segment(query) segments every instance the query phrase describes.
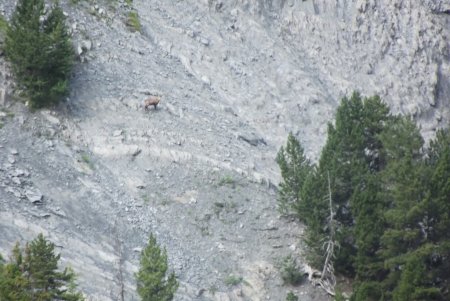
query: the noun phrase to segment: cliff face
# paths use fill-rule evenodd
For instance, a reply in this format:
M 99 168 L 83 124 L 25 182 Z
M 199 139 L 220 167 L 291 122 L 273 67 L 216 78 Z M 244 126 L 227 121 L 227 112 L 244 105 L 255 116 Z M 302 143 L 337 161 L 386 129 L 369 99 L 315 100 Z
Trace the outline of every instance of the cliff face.
M 301 224 L 280 218 L 276 210 L 276 193 L 274 187 L 280 177 L 274 158 L 290 131 L 298 135 L 311 158 L 316 158 L 326 136 L 326 123 L 332 120 L 340 98 L 358 89 L 364 95 L 378 94 L 398 113 L 412 114 L 421 123 L 424 134 L 431 138 L 437 127 L 449 125 L 450 116 L 450 5 L 448 1 L 376 0 L 265 0 L 133 0 L 142 24 L 142 33 L 131 33 L 124 24 L 130 8 L 123 0 L 116 1 L 81 1 L 76 5 L 62 0 L 80 59 L 71 81 L 72 91 L 67 102 L 53 111 L 33 112 L 0 96 L 0 107 L 10 113 L 0 112 L 0 191 L 0 252 L 5 255 L 16 239 L 29 240 L 42 231 L 60 247 L 65 263 L 70 263 L 78 273 L 82 289 L 94 300 L 117 300 L 123 286 L 126 300 L 137 299 L 133 274 L 137 269 L 139 253 L 151 231 L 168 250 L 170 262 L 181 282 L 178 300 L 284 300 L 288 289 L 281 282 L 276 261 L 286 255 L 300 256 L 302 245 Z M 321 301 L 329 299 L 319 290 L 306 284 L 295 289 L 302 300 Z M 158 110 L 143 111 L 142 102 L 151 92 L 163 95 Z M 10 73 L 1 58 L 1 85 L 9 93 L 12 85 Z M 231 288 L 224 282 L 230 274 L 244 279 L 246 284 Z M 9 16 L 13 8 L 13 1 L 0 0 L 0 10 Z
M 206 0 L 202 3 L 195 1 L 178 2 L 175 6 L 169 3 L 159 3 L 159 8 L 170 13 L 178 25 L 188 30 L 180 35 L 163 32 L 158 33 L 157 26 L 167 26 L 149 19 L 147 32 L 172 54 L 178 57 L 188 71 L 205 80 L 227 103 L 236 107 L 247 120 L 280 144 L 279 137 L 290 131 L 297 132 L 312 156 L 317 155 L 317 150 L 323 142 L 326 121 L 330 120 L 340 98 L 356 90 L 366 95 L 378 94 L 387 102 L 395 113 L 411 114 L 421 123 L 424 135 L 429 139 L 437 127 L 448 125 L 450 113 L 449 108 L 449 33 L 450 29 L 449 4 L 445 1 L 413 1 L 405 0 L 383 1 L 324 1 L 320 0 L 304 1 L 262 1 L 248 0 L 234 1 Z M 278 131 L 260 122 L 266 118 L 276 122 Z M 194 11 L 203 12 L 205 4 L 210 8 L 196 20 L 192 18 Z M 143 2 L 141 6 L 142 13 L 150 11 L 153 4 Z M 195 45 L 202 39 L 208 42 L 207 47 Z M 251 110 L 246 112 L 247 103 L 251 103 Z M 186 33 L 192 39 L 182 37 Z

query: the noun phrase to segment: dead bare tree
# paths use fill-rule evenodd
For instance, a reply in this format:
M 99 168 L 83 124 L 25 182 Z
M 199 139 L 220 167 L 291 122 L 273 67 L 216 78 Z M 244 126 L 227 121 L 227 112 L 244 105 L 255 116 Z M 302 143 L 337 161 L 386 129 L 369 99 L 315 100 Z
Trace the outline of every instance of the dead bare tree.
M 327 175 L 328 177 L 328 197 L 330 214 L 328 218 L 329 236 L 328 240 L 324 243 L 323 247 L 325 250 L 326 257 L 325 260 L 320 279 L 316 283 L 323 288 L 327 293 L 333 296 L 335 295 L 335 290 L 336 280 L 334 270 L 333 259 L 335 255 L 335 248 L 339 246 L 335 239 L 335 232 L 336 232 L 334 216 L 331 188 L 330 176 L 328 171 Z

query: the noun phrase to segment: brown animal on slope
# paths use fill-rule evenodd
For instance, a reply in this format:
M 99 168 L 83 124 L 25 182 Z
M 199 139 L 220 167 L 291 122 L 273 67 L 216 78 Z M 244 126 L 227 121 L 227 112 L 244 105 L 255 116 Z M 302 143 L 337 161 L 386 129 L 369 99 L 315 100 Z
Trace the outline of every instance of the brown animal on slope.
M 156 111 L 156 109 L 158 104 L 159 104 L 161 97 L 159 96 L 151 96 L 145 100 L 144 103 L 144 109 L 147 110 L 149 106 L 153 105 Z

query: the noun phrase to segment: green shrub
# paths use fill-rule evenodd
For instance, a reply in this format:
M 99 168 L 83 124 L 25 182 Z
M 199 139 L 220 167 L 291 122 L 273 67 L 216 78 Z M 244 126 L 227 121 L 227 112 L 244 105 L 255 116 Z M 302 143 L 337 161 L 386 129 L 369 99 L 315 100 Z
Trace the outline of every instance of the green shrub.
M 43 0 L 19 0 L 7 31 L 5 45 L 5 50 L 7 58 L 11 63 L 13 71 L 20 87 L 24 89 L 26 95 L 30 98 L 30 102 L 33 107 L 41 107 L 57 103 L 68 91 L 68 81 L 73 65 L 73 49 L 65 22 L 65 16 L 57 0 L 47 15 Z
M 230 185 L 234 185 L 235 183 L 235 181 L 232 176 L 228 175 L 223 177 L 222 177 L 219 182 L 218 184 L 219 186 Z
M 130 11 L 127 18 L 126 24 L 130 29 L 131 30 L 135 32 L 140 32 L 142 28 L 142 27 L 140 22 L 138 13 L 134 11 Z
M 303 281 L 304 277 L 303 273 L 302 272 L 295 259 L 290 256 L 286 256 L 283 260 L 281 264 L 280 270 L 282 281 L 283 279 L 284 284 L 297 285 L 298 285 Z
M 243 281 L 243 277 L 232 275 L 234 274 L 231 274 L 225 278 L 224 283 L 229 286 L 235 286 L 239 284 Z
M 298 301 L 298 296 L 296 296 L 293 292 L 289 292 L 286 297 L 286 301 Z

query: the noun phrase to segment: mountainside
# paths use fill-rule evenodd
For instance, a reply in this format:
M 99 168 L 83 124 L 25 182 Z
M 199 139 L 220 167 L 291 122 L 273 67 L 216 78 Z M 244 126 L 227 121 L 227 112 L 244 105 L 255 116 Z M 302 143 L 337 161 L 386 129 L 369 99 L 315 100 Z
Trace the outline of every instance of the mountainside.
M 70 264 L 79 275 L 80 289 L 92 300 L 119 300 L 123 289 L 126 300 L 138 300 L 133 273 L 137 271 L 139 254 L 151 231 L 168 251 L 169 263 L 181 281 L 176 300 L 284 300 L 287 292 L 293 290 L 303 300 L 331 300 L 323 291 L 307 283 L 297 287 L 283 286 L 277 264 L 286 255 L 300 256 L 303 245 L 301 223 L 281 217 L 276 209 L 276 185 L 281 178 L 274 157 L 290 131 L 299 138 L 311 158 L 315 160 L 325 139 L 327 121 L 331 121 L 340 98 L 358 89 L 364 95 L 379 94 L 395 112 L 412 115 L 421 124 L 424 137 L 432 138 L 436 129 L 450 123 L 450 2 L 442 0 L 340 0 L 333 2 L 321 0 L 239 0 L 231 1 L 209 0 L 134 0 L 131 7 L 124 0 L 114 1 L 61 1 L 69 21 L 78 60 L 71 83 L 71 95 L 56 109 L 30 112 L 25 105 L 13 101 L 14 85 L 7 65 L 1 56 L 0 142 L 0 253 L 7 256 L 16 241 L 26 242 L 42 232 L 58 246 L 64 264 Z M 142 27 L 141 33 L 131 32 L 126 25 L 127 13 L 132 10 L 137 11 Z M 163 96 L 158 109 L 143 110 L 143 101 L 150 94 Z M 9 19 L 14 8 L 12 1 L 0 0 L 0 10 Z M 237 285 L 230 285 L 231 279 L 241 279 Z

